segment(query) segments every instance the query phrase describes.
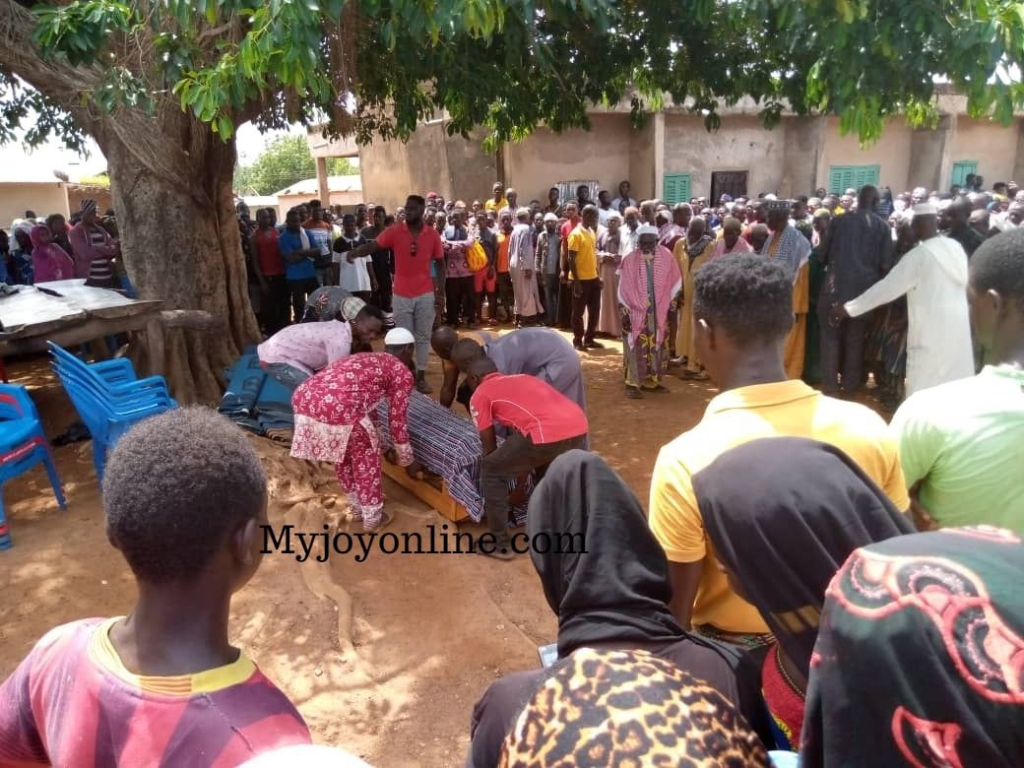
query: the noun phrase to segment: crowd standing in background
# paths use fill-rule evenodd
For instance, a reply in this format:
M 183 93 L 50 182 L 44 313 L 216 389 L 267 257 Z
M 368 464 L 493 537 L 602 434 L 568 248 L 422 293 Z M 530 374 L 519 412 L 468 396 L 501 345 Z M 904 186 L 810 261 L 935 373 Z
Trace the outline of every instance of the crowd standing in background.
M 442 361 L 441 408 L 465 407 L 479 434 L 481 484 L 493 558 L 511 560 L 509 503 L 529 493 L 528 533 L 583 537 L 585 550 L 529 552 L 558 625 L 557 659 L 546 668 L 515 672 L 492 683 L 471 713 L 468 766 L 674 764 L 773 766 L 1024 766 L 1024 706 L 1018 658 L 1024 646 L 1024 613 L 1016 592 L 1024 569 L 1024 191 L 974 175 L 948 192 L 880 190 L 872 186 L 780 200 L 775 194 L 673 203 L 633 199 L 628 180 L 612 192 L 579 185 L 567 201 L 558 187 L 522 206 L 517 190 L 496 181 L 485 201 L 412 194 L 393 215 L 371 202 L 339 217 L 316 201 L 277 213 L 238 206 L 238 227 L 264 340 L 258 355 L 267 372 L 294 391 L 295 457 L 332 463 L 353 515 L 370 532 L 386 526 L 377 404 L 389 402 L 390 462 L 413 469 L 408 401 L 432 393 L 424 375 L 431 348 Z M 271 744 L 306 744 L 310 736 L 293 705 L 226 640 L 230 596 L 257 571 L 258 525 L 266 522 L 266 483 L 257 455 L 234 427 L 202 409 L 184 409 L 147 421 L 114 449 L 103 485 L 108 532 L 140 583 L 139 611 L 128 619 L 89 620 L 58 628 L 42 640 L 0 689 L 0 763 L 93 764 L 104 749 L 172 761 L 182 741 L 145 741 L 158 697 L 184 691 L 167 716 L 186 717 L 214 702 L 219 718 L 193 718 L 191 739 L 231 765 Z M 659 450 L 646 509 L 599 455 L 592 453 L 581 356 L 606 354 L 601 338 L 622 341 L 623 397 L 667 396 L 670 368 L 683 380 L 708 380 L 717 388 L 700 421 Z M 84 276 L 94 285 L 116 285 L 120 252 L 112 216 L 101 221 L 89 200 L 69 223 L 27 212 L 0 241 L 7 283 Z M 119 722 L 135 698 L 151 705 L 113 745 L 93 737 L 99 723 Z M 861 402 L 869 383 L 895 414 L 890 424 Z M 182 652 L 171 659 L 154 650 L 169 627 Z M 369 346 L 388 330 L 381 353 Z

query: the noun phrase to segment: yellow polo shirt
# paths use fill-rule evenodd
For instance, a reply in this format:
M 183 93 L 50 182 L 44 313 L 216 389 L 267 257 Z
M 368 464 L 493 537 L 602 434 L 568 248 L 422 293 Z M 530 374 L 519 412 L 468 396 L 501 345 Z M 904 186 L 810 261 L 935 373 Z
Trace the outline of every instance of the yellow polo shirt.
M 580 224 L 570 233 L 567 243 L 567 251 L 576 252 L 575 271 L 574 279 L 583 280 L 589 280 L 598 278 L 596 251 L 596 236 L 594 232 L 584 227 Z
M 502 209 L 509 206 L 504 196 L 498 201 L 494 201 L 493 198 L 488 199 L 484 204 L 484 210 L 498 212 Z
M 895 442 L 882 418 L 865 406 L 827 397 L 797 379 L 784 382 L 749 386 L 723 392 L 712 399 L 700 423 L 660 449 L 651 484 L 649 524 L 671 562 L 690 563 L 703 560 L 703 571 L 692 614 L 692 625 L 710 624 L 721 630 L 739 633 L 765 633 L 769 630 L 756 608 L 732 592 L 713 555 L 692 488 L 692 477 L 727 450 L 756 439 L 780 436 L 806 437 L 839 447 L 886 492 L 898 509 L 905 510 L 910 506 Z

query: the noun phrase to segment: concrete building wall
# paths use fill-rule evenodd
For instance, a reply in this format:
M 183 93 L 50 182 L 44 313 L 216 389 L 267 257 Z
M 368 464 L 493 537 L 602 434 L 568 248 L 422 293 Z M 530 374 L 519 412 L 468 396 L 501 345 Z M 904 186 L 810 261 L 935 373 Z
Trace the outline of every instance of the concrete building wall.
M 446 195 L 454 195 L 468 205 L 475 199 L 483 203 L 490 195 L 493 184 L 499 179 L 495 153 L 484 152 L 482 143 L 487 134 L 486 129 L 478 129 L 470 134 L 471 140 L 467 141 L 460 136 L 451 137 L 446 141 L 447 162 L 452 182 L 452 188 Z M 425 193 L 433 190 L 424 188 Z
M 81 186 L 72 184 L 67 187 L 69 211 L 73 213 L 80 210 L 82 202 L 87 199 L 95 200 L 100 216 L 113 207 L 111 191 L 107 188 L 92 186 Z
M 630 159 L 631 129 L 628 114 L 591 115 L 592 127 L 590 131 L 572 130 L 558 134 L 542 127 L 524 141 L 506 144 L 506 178 L 508 185 L 516 188 L 521 204 L 533 199 L 545 202 L 549 188 L 560 182 L 582 180 L 597 180 L 603 188 L 615 192 L 620 181 L 630 177 Z M 488 184 L 472 194 L 485 196 L 491 185 Z
M 784 154 L 783 173 L 778 192 L 783 195 L 791 196 L 799 194 L 811 195 L 818 186 L 818 165 L 821 158 L 823 138 L 827 127 L 827 122 L 824 118 L 810 117 L 793 117 L 785 119 L 786 140 L 783 149 Z
M 345 212 L 353 212 L 356 205 L 370 199 L 361 191 L 331 191 L 329 202 L 331 206 L 341 206 Z M 281 221 L 289 209 L 319 197 L 317 192 L 289 195 L 279 195 L 277 199 L 277 206 Z M 389 212 L 394 210 L 393 206 L 389 206 L 385 204 Z M 404 202 L 404 194 L 401 201 Z M 381 202 L 375 199 L 374 202 Z
M 856 134 L 841 135 L 839 127 L 839 118 L 829 117 L 824 132 L 824 139 L 815 187 L 822 186 L 827 187 L 830 167 L 835 166 L 880 165 L 879 180 L 881 186 L 888 186 L 895 191 L 902 191 L 918 182 L 909 177 L 911 149 L 914 132 L 901 120 L 891 120 L 885 127 L 880 140 L 862 149 Z
M 1019 120 L 1017 128 L 1017 142 L 1015 162 L 1013 166 L 1013 174 L 1011 180 L 1015 181 L 1019 184 L 1024 183 L 1024 120 Z M 995 182 L 1001 179 L 994 179 Z
M 638 201 L 654 197 L 656 193 L 655 168 L 656 143 L 655 138 L 655 117 L 650 115 L 641 127 L 630 131 L 628 178 L 631 185 L 631 191 L 630 196 Z M 612 190 L 614 194 L 613 198 L 618 196 L 618 187 L 617 182 Z
M 708 133 L 701 118 L 697 116 L 674 114 L 665 114 L 665 129 L 664 174 L 691 173 L 691 196 L 707 196 L 711 194 L 712 173 L 722 171 L 748 171 L 748 194 L 756 195 L 761 192 L 771 192 L 780 189 L 783 180 L 786 139 L 786 125 L 785 121 L 772 131 L 765 130 L 757 117 L 744 116 L 725 116 L 718 131 Z M 657 194 L 661 195 L 660 180 Z
M 10 232 L 11 222 L 17 218 L 22 218 L 26 210 L 31 210 L 41 219 L 53 213 L 60 213 L 68 217 L 69 211 L 67 190 L 65 183 L 55 182 L 25 183 L 0 183 L 0 227 Z
M 978 120 L 963 116 L 958 116 L 949 152 L 950 167 L 954 163 L 965 161 L 977 161 L 978 171 L 984 178 L 987 185 L 1000 181 L 1010 181 L 1016 169 L 1021 120 L 1016 120 L 1013 128 L 1005 128 L 999 123 L 986 120 Z M 951 183 L 951 167 L 948 175 L 940 181 L 938 189 L 947 190 Z
M 449 137 L 442 120 L 420 126 L 406 143 L 399 141 L 378 141 L 362 148 L 360 155 L 360 169 L 363 185 L 363 199 L 383 204 L 390 211 L 403 204 L 408 194 L 434 191 L 449 199 L 455 196 L 468 197 L 467 204 L 476 196 L 482 200 L 487 195 L 496 177 L 496 165 L 494 155 L 483 151 L 481 144 L 485 132 L 479 131 L 468 141 L 459 136 Z

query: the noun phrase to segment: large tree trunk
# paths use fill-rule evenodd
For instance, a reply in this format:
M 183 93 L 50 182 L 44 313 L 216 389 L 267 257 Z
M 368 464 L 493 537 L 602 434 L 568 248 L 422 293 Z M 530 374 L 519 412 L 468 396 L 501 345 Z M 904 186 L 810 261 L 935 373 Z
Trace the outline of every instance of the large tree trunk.
M 112 193 L 127 271 L 141 298 L 164 300 L 166 309 L 202 310 L 214 316 L 221 326 L 215 331 L 200 331 L 178 328 L 165 330 L 165 360 L 158 361 L 176 397 L 184 402 L 215 402 L 223 391 L 223 370 L 235 360 L 243 347 L 259 339 L 259 330 L 249 302 L 246 271 L 233 204 L 232 181 L 236 155 L 233 141 L 224 142 L 205 125 L 176 109 L 145 122 L 147 136 L 119 125 L 115 131 L 108 120 L 95 133 L 109 165 Z
M 168 330 L 165 335 L 165 358 L 161 365 L 176 397 L 185 402 L 213 402 L 221 395 L 223 372 L 244 346 L 258 339 L 258 327 L 248 299 L 247 278 L 231 192 L 235 158 L 234 141 L 224 142 L 208 126 L 182 110 L 178 99 L 168 92 L 158 97 L 153 115 L 125 106 L 105 115 L 82 97 L 103 84 L 106 74 L 102 64 L 74 68 L 62 57 L 41 58 L 31 35 L 36 22 L 29 10 L 16 0 L 0 0 L 0 66 L 17 74 L 68 111 L 79 125 L 96 139 L 108 162 L 115 208 L 127 271 L 142 298 L 164 300 L 166 309 L 203 310 L 220 322 L 219 331 Z M 238 124 L 255 114 L 262 105 L 254 104 L 249 112 L 235 115 Z

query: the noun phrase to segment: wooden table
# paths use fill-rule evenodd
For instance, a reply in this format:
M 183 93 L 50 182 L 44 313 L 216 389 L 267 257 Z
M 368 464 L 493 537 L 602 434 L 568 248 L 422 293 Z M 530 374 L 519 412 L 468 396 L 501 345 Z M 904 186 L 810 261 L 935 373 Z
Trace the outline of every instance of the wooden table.
M 135 301 L 113 290 L 84 286 L 85 279 L 73 279 L 39 284 L 61 295 L 55 296 L 42 292 L 35 286 L 18 286 L 18 293 L 0 297 L 0 321 L 4 325 L 0 337 L 0 357 L 46 351 L 48 340 L 67 348 L 112 335 L 133 331 L 159 329 L 160 323 L 151 322 L 159 319 L 163 301 Z

